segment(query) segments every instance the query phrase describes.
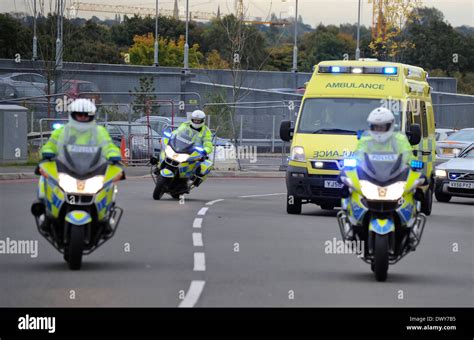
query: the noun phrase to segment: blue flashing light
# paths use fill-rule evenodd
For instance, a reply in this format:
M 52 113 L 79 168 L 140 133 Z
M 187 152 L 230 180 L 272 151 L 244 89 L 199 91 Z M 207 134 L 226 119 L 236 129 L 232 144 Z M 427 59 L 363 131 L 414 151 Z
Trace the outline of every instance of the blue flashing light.
M 164 134 L 164 136 L 168 138 L 171 137 L 171 132 L 167 131 L 166 131 L 162 134 Z
M 339 73 L 341 72 L 341 68 L 338 66 L 333 66 L 330 68 L 332 73 Z
M 383 73 L 385 74 L 392 75 L 397 74 L 397 68 L 395 67 L 384 67 L 383 69 Z
M 461 174 L 457 173 L 450 173 L 449 176 L 450 179 L 455 180 L 459 177 L 460 177 Z
M 343 161 L 344 167 L 354 167 L 358 164 L 357 163 L 356 159 L 350 158 L 346 159 L 344 159 L 344 163 Z
M 414 169 L 423 169 L 424 165 L 425 164 L 421 161 L 416 160 L 412 160 L 411 163 L 411 167 Z
M 201 153 L 205 152 L 203 151 L 205 150 L 201 147 L 195 147 L 195 150 Z
M 53 130 L 56 130 L 62 127 L 63 125 L 63 124 L 56 122 L 57 123 L 53 123 L 52 126 Z

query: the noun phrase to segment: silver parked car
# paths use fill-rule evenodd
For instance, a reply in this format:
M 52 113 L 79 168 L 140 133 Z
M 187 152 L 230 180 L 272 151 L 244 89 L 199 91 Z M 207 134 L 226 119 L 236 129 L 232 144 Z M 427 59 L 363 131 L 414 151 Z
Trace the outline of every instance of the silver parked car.
M 36 73 L 22 73 L 16 72 L 18 73 L 11 73 L 1 74 L 0 77 L 3 80 L 9 82 L 14 86 L 32 86 L 45 92 L 47 91 L 47 83 L 48 85 L 47 79 L 43 75 Z M 50 81 L 51 87 L 54 85 L 54 82 Z
M 437 142 L 436 147 L 436 158 L 437 162 L 441 162 L 449 160 L 455 157 L 461 153 L 467 146 L 474 142 L 474 128 L 466 128 L 458 131 L 452 134 L 446 139 L 443 141 Z
M 457 157 L 437 166 L 435 170 L 435 196 L 438 201 L 443 202 L 449 202 L 452 196 L 469 197 L 474 198 L 474 143 L 465 148 Z
M 458 131 L 458 130 L 446 128 L 436 128 L 435 131 L 435 138 L 436 142 L 440 142 L 445 140 L 450 136 L 456 132 Z

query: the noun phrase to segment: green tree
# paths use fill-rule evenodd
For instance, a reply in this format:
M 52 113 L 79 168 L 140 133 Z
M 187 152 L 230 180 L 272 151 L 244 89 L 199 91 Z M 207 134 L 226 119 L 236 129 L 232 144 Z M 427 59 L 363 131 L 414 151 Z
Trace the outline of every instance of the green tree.
M 133 92 L 139 92 L 139 94 L 133 94 L 134 98 L 133 103 L 133 111 L 134 113 L 133 118 L 138 118 L 143 116 L 147 114 L 147 111 L 151 115 L 158 114 L 158 106 L 151 101 L 156 100 L 156 95 L 152 94 L 155 90 L 153 83 L 153 77 L 143 76 L 139 78 L 139 86 L 134 88 Z
M 9 14 L 0 14 L 0 57 L 4 58 L 13 59 L 18 52 L 21 55 L 22 59 L 31 58 L 31 46 L 32 32 L 28 28 L 23 26 L 19 21 L 19 20 L 13 17 Z

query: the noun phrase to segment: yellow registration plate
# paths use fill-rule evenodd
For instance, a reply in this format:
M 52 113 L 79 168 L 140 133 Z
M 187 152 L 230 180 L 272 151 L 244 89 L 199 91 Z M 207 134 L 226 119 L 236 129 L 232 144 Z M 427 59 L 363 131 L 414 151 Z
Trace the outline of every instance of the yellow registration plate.
M 453 149 L 442 149 L 442 154 L 445 155 L 452 155 L 453 153 Z

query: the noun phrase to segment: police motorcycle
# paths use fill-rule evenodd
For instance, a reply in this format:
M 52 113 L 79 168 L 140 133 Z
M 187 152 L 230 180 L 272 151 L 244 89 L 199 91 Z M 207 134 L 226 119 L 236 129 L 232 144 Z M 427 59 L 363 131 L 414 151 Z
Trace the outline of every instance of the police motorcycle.
M 362 254 L 357 254 L 361 259 L 370 265 L 377 281 L 385 281 L 387 277 L 388 267 L 399 261 L 419 245 L 426 221 L 426 215 L 420 212 L 423 193 L 420 187 L 426 184 L 426 177 L 422 174 L 423 162 L 414 159 L 408 167 L 401 154 L 381 153 L 365 153 L 360 163 L 355 159 L 345 159 L 343 169 L 340 175 L 340 181 L 345 184 L 341 205 L 342 209 L 336 214 L 342 238 L 347 242 L 362 242 Z
M 170 127 L 163 132 L 163 136 L 161 141 L 162 145 L 159 158 L 154 156 L 150 158 L 151 170 L 151 175 L 155 183 L 155 187 L 153 193 L 153 200 L 160 200 L 165 193 L 170 195 L 173 199 L 178 199 L 184 194 L 189 194 L 191 190 L 200 184 L 211 170 L 213 164 L 209 160 L 203 148 L 193 142 L 193 136 L 199 132 L 189 130 L 172 133 Z
M 64 258 L 71 270 L 80 270 L 82 263 L 82 256 L 93 252 L 108 240 L 113 237 L 123 214 L 123 209 L 115 205 L 115 199 L 117 192 L 117 182 L 125 179 L 125 174 L 121 164 L 108 162 L 102 154 L 102 148 L 97 146 L 66 144 L 60 148 L 56 159 L 42 161 L 38 166 L 35 173 L 40 176 L 38 187 L 38 200 L 33 203 L 31 210 L 40 233 L 48 241 L 60 252 L 64 254 Z

